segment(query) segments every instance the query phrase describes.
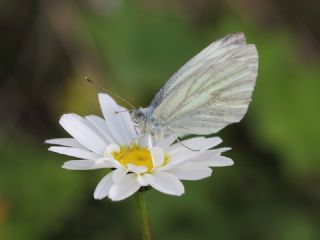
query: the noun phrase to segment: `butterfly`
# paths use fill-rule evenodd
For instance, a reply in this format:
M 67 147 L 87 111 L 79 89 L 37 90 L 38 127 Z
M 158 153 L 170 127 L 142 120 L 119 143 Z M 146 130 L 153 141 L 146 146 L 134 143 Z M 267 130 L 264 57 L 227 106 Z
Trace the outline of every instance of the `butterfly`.
M 177 71 L 165 84 L 156 95 L 149 106 L 145 108 L 136 109 L 131 112 L 131 117 L 141 135 L 151 135 L 155 137 L 162 137 L 169 134 L 179 137 L 191 134 L 198 135 L 206 135 L 215 133 L 230 124 L 238 122 L 243 118 L 247 111 L 256 82 L 258 67 L 258 55 L 257 50 L 254 44 L 247 44 L 243 33 L 230 34 L 212 43 L 206 48 L 196 55 Z

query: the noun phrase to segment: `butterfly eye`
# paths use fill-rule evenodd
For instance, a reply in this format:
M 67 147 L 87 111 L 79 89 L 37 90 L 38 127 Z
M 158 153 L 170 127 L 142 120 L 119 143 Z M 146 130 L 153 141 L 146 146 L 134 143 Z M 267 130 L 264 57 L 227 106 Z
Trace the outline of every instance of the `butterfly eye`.
M 132 115 L 132 121 L 133 119 L 134 123 L 140 123 L 143 119 L 144 121 L 145 116 L 143 112 L 139 110 L 135 110 L 137 111 L 133 111 L 131 117 Z

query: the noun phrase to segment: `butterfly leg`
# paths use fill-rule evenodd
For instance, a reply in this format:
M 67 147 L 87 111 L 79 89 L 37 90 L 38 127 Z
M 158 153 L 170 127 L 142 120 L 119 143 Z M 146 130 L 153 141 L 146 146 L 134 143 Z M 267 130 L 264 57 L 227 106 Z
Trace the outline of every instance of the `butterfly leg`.
M 138 130 L 137 125 L 134 125 L 134 129 L 137 135 L 139 136 L 140 135 Z
M 173 129 L 172 129 L 168 127 L 168 129 L 175 137 L 178 143 L 182 145 L 184 147 L 192 151 L 197 152 L 201 150 L 198 149 L 193 149 L 187 146 L 182 142 L 181 141 L 178 136 Z

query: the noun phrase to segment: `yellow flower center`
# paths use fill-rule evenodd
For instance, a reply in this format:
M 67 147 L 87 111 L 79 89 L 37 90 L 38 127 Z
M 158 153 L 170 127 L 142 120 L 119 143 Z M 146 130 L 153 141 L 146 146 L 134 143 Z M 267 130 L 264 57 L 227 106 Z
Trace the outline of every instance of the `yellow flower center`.
M 147 168 L 147 171 L 151 171 L 153 169 L 153 165 L 152 158 L 150 152 L 147 148 L 143 148 L 135 145 L 130 146 L 132 147 L 121 147 L 119 152 L 112 152 L 112 156 L 119 162 L 127 168 L 129 163 L 130 164 L 137 166 L 143 166 Z

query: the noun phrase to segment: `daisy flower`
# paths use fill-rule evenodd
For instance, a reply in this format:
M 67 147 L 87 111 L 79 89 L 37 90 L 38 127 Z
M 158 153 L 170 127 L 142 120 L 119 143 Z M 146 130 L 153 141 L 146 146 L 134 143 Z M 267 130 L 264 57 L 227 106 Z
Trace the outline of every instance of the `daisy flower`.
M 231 148 L 223 148 L 211 149 L 223 141 L 218 137 L 197 137 L 175 143 L 174 137 L 168 137 L 156 142 L 154 146 L 148 143 L 148 137 L 143 138 L 139 137 L 129 114 L 124 107 L 119 106 L 108 94 L 99 94 L 99 100 L 104 118 L 93 115 L 82 117 L 76 114 L 64 114 L 58 123 L 70 134 L 72 138 L 62 138 L 47 140 L 45 142 L 56 146 L 48 147 L 50 151 L 70 156 L 77 159 L 65 162 L 62 167 L 71 170 L 89 170 L 107 168 L 111 170 L 98 184 L 94 192 L 94 198 L 99 199 L 107 197 L 114 201 L 122 200 L 137 192 L 140 188 L 149 186 L 163 193 L 178 196 L 184 194 L 184 187 L 180 180 L 199 180 L 210 176 L 212 172 L 211 167 L 233 166 L 233 161 L 229 158 L 220 155 Z M 201 151 L 192 151 L 185 146 L 196 149 Z

